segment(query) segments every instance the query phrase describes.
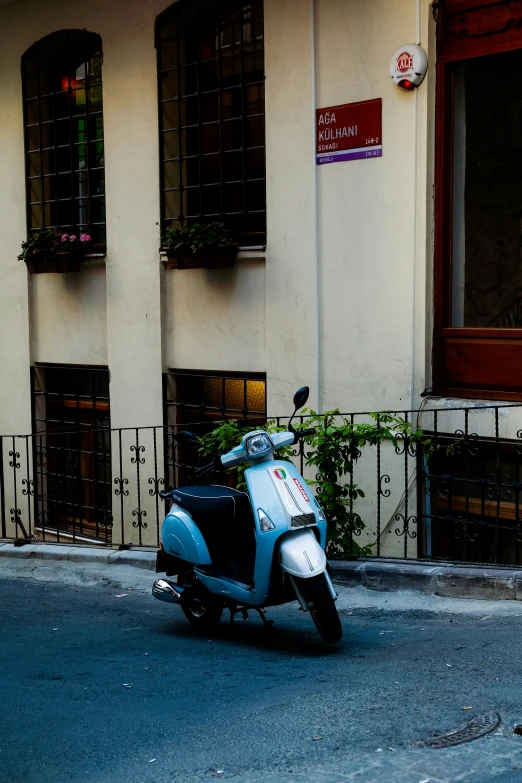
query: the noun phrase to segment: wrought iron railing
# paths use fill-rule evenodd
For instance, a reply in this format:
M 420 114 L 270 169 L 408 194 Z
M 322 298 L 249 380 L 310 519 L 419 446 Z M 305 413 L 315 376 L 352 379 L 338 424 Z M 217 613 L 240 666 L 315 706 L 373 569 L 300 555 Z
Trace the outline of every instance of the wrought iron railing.
M 420 410 L 393 412 L 412 424 L 412 431 L 422 435 L 400 434 L 395 443 L 385 438 L 362 448 L 352 470 L 343 478 L 351 489 L 356 485 L 364 491 L 364 497 L 350 497 L 350 518 L 361 520 L 365 524 L 352 526 L 344 556 L 355 556 L 364 546 L 374 557 L 522 565 L 522 405 L 463 404 L 456 400 L 450 409 L 441 401 L 429 399 Z M 160 497 L 161 490 L 193 482 L 194 469 L 201 463 L 198 452 L 180 448 L 175 439 L 177 426 L 165 426 L 91 430 L 87 439 L 85 430 L 21 436 L 0 436 L 0 533 L 2 538 L 127 546 L 157 546 L 167 504 Z M 308 481 L 318 478 L 307 464 L 308 445 L 295 448 L 292 458 Z M 365 413 L 344 414 L 352 424 L 372 423 L 378 427 L 389 426 Z M 203 480 L 215 483 L 229 483 L 228 475 L 214 473 Z M 214 425 L 202 421 L 191 427 L 196 435 L 206 432 Z M 289 417 L 277 417 L 273 423 L 284 427 Z

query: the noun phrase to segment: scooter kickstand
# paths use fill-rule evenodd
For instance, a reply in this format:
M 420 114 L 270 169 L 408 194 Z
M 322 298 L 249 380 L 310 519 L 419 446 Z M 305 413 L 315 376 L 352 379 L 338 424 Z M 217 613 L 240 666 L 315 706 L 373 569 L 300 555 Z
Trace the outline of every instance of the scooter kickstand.
M 241 614 L 243 618 L 243 620 L 248 620 L 248 610 L 244 607 L 242 608 L 230 609 L 230 621 L 233 626 L 235 623 L 235 615 L 237 614 Z
M 267 619 L 265 610 L 257 608 L 256 610 L 260 616 L 262 621 L 265 628 L 271 629 L 274 624 L 274 620 L 270 619 Z

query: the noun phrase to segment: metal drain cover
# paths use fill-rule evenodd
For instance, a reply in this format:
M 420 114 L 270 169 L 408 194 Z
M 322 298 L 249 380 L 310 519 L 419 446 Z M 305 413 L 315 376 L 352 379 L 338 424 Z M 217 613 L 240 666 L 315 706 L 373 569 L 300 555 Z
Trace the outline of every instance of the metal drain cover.
M 441 735 L 435 736 L 415 743 L 415 747 L 424 748 L 443 748 L 458 745 L 481 737 L 493 731 L 500 725 L 501 721 L 499 714 L 495 711 L 490 711 L 474 718 L 458 728 Z

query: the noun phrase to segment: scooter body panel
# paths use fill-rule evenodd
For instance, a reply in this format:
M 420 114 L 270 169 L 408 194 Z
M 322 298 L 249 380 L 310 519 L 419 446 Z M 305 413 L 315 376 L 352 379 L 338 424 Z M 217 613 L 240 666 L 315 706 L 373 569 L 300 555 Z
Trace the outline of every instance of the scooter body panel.
M 307 530 L 319 548 L 326 543 L 326 522 L 319 520 L 319 508 L 305 481 L 293 463 L 282 460 L 269 460 L 250 467 L 244 472 L 251 500 L 256 526 L 256 539 L 255 586 L 251 596 L 251 605 L 262 605 L 268 599 L 275 547 L 282 536 L 289 540 Z M 274 530 L 261 532 L 259 514 L 260 509 L 266 514 L 274 526 Z M 309 529 L 316 526 L 319 532 L 320 546 L 314 533 Z M 302 570 L 302 576 L 307 576 L 310 572 L 307 564 Z
M 311 490 L 297 468 L 292 462 L 281 460 L 269 460 L 250 467 L 244 472 L 257 525 L 256 531 L 258 538 L 269 534 L 260 532 L 257 512 L 259 508 L 263 509 L 275 525 L 280 534 L 288 530 L 296 530 L 300 527 L 317 526 L 321 548 L 326 549 L 327 524 L 325 518 L 321 519 L 319 506 Z M 312 514 L 314 518 L 307 521 L 299 518 Z
M 263 606 L 269 599 L 272 570 L 275 548 L 279 545 L 279 560 L 282 570 L 293 576 L 304 578 L 317 575 L 326 570 L 326 557 L 324 553 L 326 542 L 326 521 L 320 518 L 320 509 L 310 489 L 294 464 L 288 461 L 271 459 L 251 466 L 245 471 L 245 475 L 256 527 L 256 554 L 254 572 L 254 585 L 249 587 L 225 578 L 209 574 L 196 566 L 212 565 L 211 557 L 203 536 L 190 514 L 174 503 L 163 524 L 162 539 L 165 552 L 195 565 L 196 576 L 210 592 L 242 605 L 257 607 Z M 275 529 L 264 532 L 260 528 L 260 510 L 269 517 Z
M 191 564 L 204 565 L 210 565 L 212 561 L 205 539 L 190 514 L 174 503 L 171 508 L 163 523 L 161 537 L 164 549 L 167 554 L 173 555 Z
M 210 592 L 216 595 L 222 595 L 226 600 L 235 602 L 239 604 L 253 606 L 260 606 L 263 602 L 263 597 L 258 596 L 254 591 L 249 589 L 245 586 L 242 586 L 238 583 L 228 579 L 210 575 L 195 567 L 194 571 L 197 577 Z

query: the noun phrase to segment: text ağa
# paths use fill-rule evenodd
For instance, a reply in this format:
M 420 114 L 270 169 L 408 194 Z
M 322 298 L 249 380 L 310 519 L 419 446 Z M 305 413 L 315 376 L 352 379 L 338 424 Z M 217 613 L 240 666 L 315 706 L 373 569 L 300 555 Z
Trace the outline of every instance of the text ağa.
M 358 135 L 358 126 L 356 125 L 332 128 L 334 127 L 320 128 L 318 132 L 320 142 L 332 141 L 337 139 L 346 138 Z M 334 112 L 326 112 L 320 116 L 318 125 L 321 126 L 326 125 L 327 127 L 338 123 Z

